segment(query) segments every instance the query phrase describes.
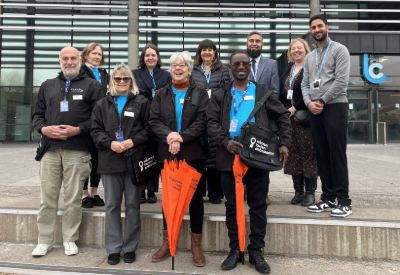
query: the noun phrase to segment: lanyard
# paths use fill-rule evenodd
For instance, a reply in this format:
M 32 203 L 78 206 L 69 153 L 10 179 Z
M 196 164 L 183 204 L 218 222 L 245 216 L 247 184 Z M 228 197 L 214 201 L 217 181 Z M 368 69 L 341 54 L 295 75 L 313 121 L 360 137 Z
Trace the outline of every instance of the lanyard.
M 64 96 L 64 101 L 68 100 L 67 99 L 67 95 L 69 91 L 71 86 L 71 82 L 70 79 L 67 79 L 66 82 Z
M 292 90 L 293 90 L 294 80 L 296 79 L 295 66 L 296 65 L 292 65 L 292 66 L 289 77 L 289 86 L 288 88 Z
M 119 117 L 118 108 L 118 96 L 115 96 L 113 97 L 115 105 L 117 111 L 118 123 L 118 129 L 121 130 L 121 125 L 122 117 L 122 113 L 120 118 L 120 115 Z
M 207 74 L 204 67 L 204 64 L 201 64 L 201 67 L 203 71 L 207 84 L 207 86 L 209 85 L 211 76 L 211 69 Z
M 321 49 L 321 54 L 317 48 L 316 55 L 316 65 L 317 71 L 316 78 L 318 79 L 326 62 L 327 54 L 329 51 L 332 44 L 332 42 L 329 38 L 328 43 L 328 45 L 324 48 L 326 49 Z
M 244 98 L 246 94 L 249 87 L 249 83 L 248 82 L 245 90 L 244 90 L 240 99 L 240 100 L 238 104 L 236 99 L 235 92 L 240 90 L 236 90 L 236 87 L 232 86 L 231 91 L 231 93 L 233 97 L 233 103 L 234 115 L 236 116 L 237 113 L 239 109 L 241 104 L 244 100 Z

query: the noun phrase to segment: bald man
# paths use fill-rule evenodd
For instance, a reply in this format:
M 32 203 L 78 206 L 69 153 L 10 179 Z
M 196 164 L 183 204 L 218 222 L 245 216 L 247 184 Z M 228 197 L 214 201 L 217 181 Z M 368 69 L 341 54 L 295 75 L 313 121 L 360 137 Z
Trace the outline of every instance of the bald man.
M 43 82 L 39 90 L 36 106 L 32 119 L 34 128 L 42 135 L 41 144 L 47 144 L 46 149 L 37 159 L 40 163 L 41 200 L 37 219 L 38 233 L 38 244 L 32 252 L 32 256 L 37 257 L 44 256 L 52 247 L 56 222 L 59 195 L 62 185 L 64 192 L 64 213 L 62 219 L 62 235 L 65 255 L 74 255 L 79 252 L 75 242 L 79 237 L 79 229 L 82 215 L 81 210 L 81 195 L 84 181 L 89 175 L 91 169 L 90 164 L 90 151 L 92 143 L 89 133 L 91 123 L 90 116 L 95 103 L 101 96 L 101 86 L 94 80 L 80 75 L 81 60 L 79 51 L 72 47 L 66 47 L 60 50 L 59 59 L 61 71 L 57 77 Z

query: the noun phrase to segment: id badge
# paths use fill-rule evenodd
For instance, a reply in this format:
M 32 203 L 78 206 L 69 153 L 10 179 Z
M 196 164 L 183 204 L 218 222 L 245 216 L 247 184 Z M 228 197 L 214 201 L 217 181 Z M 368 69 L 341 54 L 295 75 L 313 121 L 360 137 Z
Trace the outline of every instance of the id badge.
M 207 92 L 209 98 L 211 98 L 211 89 L 208 89 Z
M 290 100 L 293 98 L 293 90 L 291 89 L 289 89 L 287 93 L 287 99 Z
M 315 90 L 319 90 L 321 81 L 321 79 L 315 79 L 313 83 L 313 89 Z
M 230 125 L 229 132 L 236 132 L 237 130 L 238 125 L 238 121 L 237 119 L 233 119 L 230 121 Z
M 115 134 L 116 134 L 116 141 L 120 142 L 124 141 L 123 131 L 122 130 L 118 130 Z
M 180 104 L 184 104 L 184 99 L 182 97 L 180 100 Z
M 60 102 L 60 112 L 68 112 L 68 101 L 64 100 Z

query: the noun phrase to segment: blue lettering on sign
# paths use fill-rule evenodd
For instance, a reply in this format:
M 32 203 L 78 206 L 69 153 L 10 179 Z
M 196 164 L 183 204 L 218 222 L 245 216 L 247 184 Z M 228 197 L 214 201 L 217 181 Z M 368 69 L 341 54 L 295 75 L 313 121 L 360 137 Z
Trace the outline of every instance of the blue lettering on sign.
M 371 83 L 376 84 L 380 84 L 387 80 L 387 76 L 386 75 L 382 73 L 383 67 L 384 66 L 380 63 L 375 63 L 369 64 L 369 58 L 367 53 L 364 53 L 363 58 L 363 66 L 362 64 L 363 70 L 363 75 L 366 80 Z

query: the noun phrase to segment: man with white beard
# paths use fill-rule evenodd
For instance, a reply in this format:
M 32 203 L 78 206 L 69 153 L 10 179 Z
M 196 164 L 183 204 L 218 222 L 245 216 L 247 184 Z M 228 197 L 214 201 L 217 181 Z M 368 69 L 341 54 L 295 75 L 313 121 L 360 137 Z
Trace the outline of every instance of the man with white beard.
M 32 252 L 32 256 L 37 257 L 44 256 L 52 247 L 56 222 L 60 191 L 62 185 L 64 190 L 64 213 L 62 219 L 62 233 L 63 243 L 66 255 L 74 255 L 78 253 L 78 248 L 75 243 L 79 237 L 79 229 L 82 217 L 81 206 L 81 195 L 84 182 L 89 175 L 91 169 L 90 164 L 90 148 L 92 144 L 90 135 L 91 113 L 94 105 L 101 95 L 101 87 L 95 80 L 79 75 L 81 65 L 80 54 L 76 48 L 66 47 L 60 50 L 59 59 L 61 71 L 57 77 L 43 82 L 39 90 L 35 111 L 32 117 L 34 127 L 42 136 L 42 145 L 46 144 L 44 153 L 35 159 L 40 160 L 41 200 L 37 219 L 38 233 L 38 244 Z

